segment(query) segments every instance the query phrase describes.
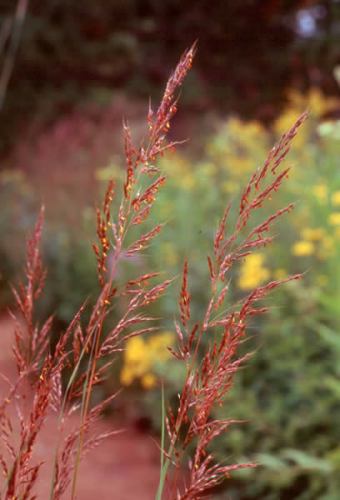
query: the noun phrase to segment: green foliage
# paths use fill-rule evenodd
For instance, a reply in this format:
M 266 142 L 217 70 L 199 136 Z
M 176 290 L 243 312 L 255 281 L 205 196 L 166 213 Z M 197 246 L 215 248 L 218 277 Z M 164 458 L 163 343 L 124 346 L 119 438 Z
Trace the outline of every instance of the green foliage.
M 19 241 L 25 241 L 25 235 L 34 223 L 34 212 L 33 192 L 32 188 L 26 181 L 24 175 L 20 172 L 3 171 L 0 175 L 0 193 L 1 199 L 0 224 L 1 241 L 0 250 L 1 267 L 0 278 L 0 306 L 4 308 L 11 300 L 11 294 L 9 283 L 13 284 L 18 276 L 18 265 L 23 262 L 24 256 L 24 250 Z
M 94 216 L 93 211 L 84 210 L 82 225 L 78 227 L 76 233 L 69 224 L 57 224 L 49 221 L 44 232 L 43 243 L 43 248 L 45 263 L 49 270 L 46 291 L 40 305 L 40 315 L 45 316 L 54 313 L 58 327 L 65 325 L 71 319 L 83 300 L 94 295 L 97 285 L 95 263 L 92 250 L 89 242 L 94 236 L 88 229 L 88 217 L 94 224 Z M 25 250 L 25 241 L 27 234 L 32 227 L 39 207 L 38 196 L 37 192 L 24 173 L 17 171 L 12 172 L 4 171 L 0 174 L 0 190 L 2 205 L 0 217 L 0 233 L 7 236 L 1 239 L 0 252 L 2 256 L 1 261 L 0 288 L 0 303 L 3 308 L 12 302 L 10 285 L 15 283 L 19 277 L 19 270 L 24 260 Z M 68 198 L 67 203 L 72 202 Z
M 329 336 L 327 340 L 321 332 L 326 328 L 318 322 L 320 307 L 313 297 L 317 291 L 298 284 L 288 286 L 282 295 L 275 300 L 282 305 L 277 309 L 273 308 L 261 328 L 254 331 L 254 343 L 259 347 L 247 368 L 240 374 L 231 396 L 226 403 L 233 415 L 236 409 L 237 418 L 246 418 L 247 422 L 244 427 L 231 430 L 229 437 L 220 444 L 220 456 L 228 450 L 228 454 L 235 456 L 246 454 L 248 450 L 253 450 L 253 457 L 261 466 L 254 475 L 251 471 L 241 489 L 246 498 L 260 497 L 266 499 L 291 498 L 335 498 L 339 487 L 339 465 L 336 461 L 340 432 L 338 424 L 340 408 L 337 391 L 340 385 L 339 374 L 339 353 L 333 349 L 332 344 L 340 335 L 327 329 Z

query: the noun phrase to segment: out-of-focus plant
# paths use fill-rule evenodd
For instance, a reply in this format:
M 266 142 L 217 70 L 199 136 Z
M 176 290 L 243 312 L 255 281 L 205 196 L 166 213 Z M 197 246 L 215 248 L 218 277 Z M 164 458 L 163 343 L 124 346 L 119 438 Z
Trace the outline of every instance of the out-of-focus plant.
M 19 243 L 20 240 L 24 239 L 28 229 L 32 226 L 37 207 L 34 201 L 34 196 L 32 187 L 25 177 L 23 173 L 19 171 L 13 171 L 5 170 L 0 173 L 0 194 L 1 200 L 0 223 L 0 232 L 2 236 L 0 246 L 1 263 L 0 282 L 0 308 L 6 307 L 11 299 L 9 283 L 13 283 L 18 276 L 19 265 L 23 262 L 24 254 L 23 247 Z
M 49 223 L 45 230 L 42 243 L 44 259 L 50 270 L 51 279 L 47 284 L 44 295 L 39 305 L 39 312 L 42 316 L 53 312 L 59 326 L 64 326 L 71 318 L 82 297 L 90 295 L 91 291 L 96 287 L 95 264 L 91 250 L 86 242 L 86 238 L 93 237 L 94 232 L 89 228 L 94 222 L 95 217 L 92 209 L 85 209 L 80 213 L 79 222 L 75 232 L 72 225 L 64 221 Z M 24 242 L 28 231 L 32 226 L 38 208 L 37 204 L 38 194 L 36 188 L 25 172 L 18 170 L 5 170 L 0 173 L 0 193 L 1 199 L 0 230 L 2 235 L 7 234 L 6 238 L 1 238 L 0 249 L 1 256 L 0 293 L 0 305 L 3 310 L 11 303 L 11 287 L 18 278 L 18 271 L 24 259 Z M 67 205 L 72 201 L 67 198 Z
M 148 389 L 157 386 L 157 378 L 154 372 L 156 365 L 166 361 L 170 358 L 170 354 L 168 347 L 172 345 L 174 341 L 174 336 L 173 332 L 163 332 L 144 339 L 140 337 L 134 337 L 128 340 L 126 346 L 124 353 L 124 365 L 121 374 L 121 383 L 125 386 L 129 386 L 135 381 L 140 381 L 143 388 Z

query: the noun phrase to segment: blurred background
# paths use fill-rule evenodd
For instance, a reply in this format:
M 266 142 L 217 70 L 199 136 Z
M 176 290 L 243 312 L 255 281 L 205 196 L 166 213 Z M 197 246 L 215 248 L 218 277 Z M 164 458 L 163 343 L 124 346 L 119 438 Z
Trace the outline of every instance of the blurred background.
M 245 260 L 232 278 L 232 297 L 238 297 L 268 279 L 281 278 L 295 272 L 305 272 L 303 281 L 290 284 L 271 297 L 269 315 L 253 324 L 246 348 L 256 353 L 240 374 L 220 415 L 248 420 L 219 439 L 213 451 L 224 461 L 258 460 L 262 467 L 235 474 L 225 490 L 215 491 L 215 498 L 245 499 L 340 499 L 340 123 L 340 2 L 336 0 L 215 0 L 82 0 L 1 0 L 0 15 L 0 312 L 12 304 L 11 287 L 22 275 L 26 235 L 32 228 L 42 201 L 47 205 L 43 252 L 48 270 L 46 292 L 40 304 L 40 318 L 55 312 L 55 336 L 66 325 L 86 296 L 94 296 L 97 289 L 96 266 L 91 246 L 95 236 L 95 206 L 111 176 L 121 183 L 123 176 L 122 117 L 128 118 L 137 140 L 142 135 L 149 102 L 160 100 L 165 82 L 181 53 L 197 39 L 198 51 L 194 66 L 182 89 L 179 110 L 170 133 L 172 138 L 189 140 L 160 162 L 170 181 L 161 193 L 150 223 L 166 221 L 166 227 L 143 259 L 122 266 L 120 280 L 144 268 L 167 269 L 170 275 L 179 275 L 185 256 L 190 260 L 193 309 L 198 315 L 206 301 L 206 261 L 217 220 L 227 202 L 236 198 L 252 171 L 265 159 L 266 153 L 306 108 L 311 115 L 296 139 L 287 163 L 294 167 L 283 191 L 273 200 L 270 212 L 294 200 L 296 210 L 278 224 L 275 244 Z M 156 315 L 163 318 L 159 334 L 131 340 L 118 363 L 113 364 L 112 376 L 97 392 L 103 398 L 121 383 L 127 388 L 111 406 L 108 419 L 124 418 L 141 431 L 157 436 L 160 426 L 159 380 L 164 379 L 168 399 L 176 397 L 183 373 L 165 349 L 174 341 L 173 324 L 179 283 L 154 307 Z

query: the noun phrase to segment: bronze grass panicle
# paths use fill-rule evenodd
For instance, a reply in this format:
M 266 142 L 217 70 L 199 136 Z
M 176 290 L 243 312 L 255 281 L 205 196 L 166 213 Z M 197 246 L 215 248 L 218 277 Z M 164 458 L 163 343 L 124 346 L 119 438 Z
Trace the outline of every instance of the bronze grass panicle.
M 13 317 L 16 324 L 13 351 L 18 373 L 16 382 L 8 381 L 8 394 L 0 404 L 0 464 L 4 479 L 0 489 L 0 500 L 34 500 L 42 464 L 35 461 L 34 452 L 45 420 L 55 414 L 58 439 L 51 470 L 50 500 L 65 498 L 75 499 L 81 459 L 91 449 L 116 432 L 96 434 L 96 424 L 103 409 L 116 395 L 96 405 L 92 401 L 93 390 L 105 377 L 115 355 L 123 350 L 125 341 L 131 337 L 155 331 L 154 317 L 148 313 L 147 306 L 167 291 L 172 279 L 160 280 L 160 273 L 154 270 L 136 277 L 123 285 L 116 285 L 116 273 L 122 257 L 138 255 L 149 246 L 164 226 L 160 223 L 130 243 L 134 227 L 146 222 L 159 191 L 167 180 L 156 165 L 157 158 L 177 143 L 166 140 L 171 120 L 178 109 L 176 92 L 191 66 L 196 48 L 195 43 L 182 57 L 168 82 L 159 108 L 155 112 L 149 107 L 146 138 L 138 148 L 133 144 L 128 123 L 123 124 L 126 166 L 120 204 L 116 216 L 111 213 L 112 202 L 118 188 L 113 182 L 109 182 L 101 209 L 97 209 L 97 241 L 93 246 L 97 263 L 100 291 L 86 323 L 83 313 L 89 306 L 85 300 L 65 331 L 61 332 L 56 345 L 52 350 L 50 339 L 53 317 L 48 318 L 41 328 L 36 321 L 35 304 L 43 290 L 46 274 L 42 264 L 40 248 L 43 220 L 43 209 L 27 246 L 26 281 L 14 291 L 17 307 Z M 299 127 L 307 116 L 303 115 L 270 153 L 263 167 L 252 176 L 241 198 L 238 220 L 227 236 L 226 227 L 230 206 L 226 209 L 215 236 L 212 256 L 208 257 L 210 275 L 211 297 L 201 318 L 192 318 L 188 283 L 189 267 L 187 261 L 184 266 L 179 304 L 180 320 L 174 325 L 178 336 L 177 348 L 170 349 L 174 356 L 185 365 L 186 376 L 177 407 L 169 410 L 166 417 L 169 445 L 162 438 L 162 463 L 159 487 L 155 497 L 159 499 L 197 499 L 235 470 L 252 464 L 219 465 L 207 451 L 211 441 L 233 424 L 234 420 L 214 420 L 213 409 L 221 403 L 232 384 L 234 375 L 248 356 L 238 357 L 238 348 L 245 334 L 249 318 L 267 309 L 257 305 L 270 291 L 289 279 L 299 279 L 298 275 L 282 281 L 275 281 L 254 290 L 232 309 L 225 312 L 229 272 L 234 264 L 245 257 L 258 247 L 270 243 L 269 229 L 276 219 L 291 209 L 292 204 L 280 210 L 253 229 L 247 229 L 252 213 L 269 200 L 288 174 L 288 169 L 280 170 L 281 164 Z M 120 296 L 124 296 L 125 309 L 120 319 L 113 325 L 109 315 Z M 69 432 L 66 422 L 75 411 L 79 418 L 77 426 Z M 196 449 L 187 463 L 187 448 L 194 443 Z M 201 342 L 203 335 L 211 337 L 211 343 Z

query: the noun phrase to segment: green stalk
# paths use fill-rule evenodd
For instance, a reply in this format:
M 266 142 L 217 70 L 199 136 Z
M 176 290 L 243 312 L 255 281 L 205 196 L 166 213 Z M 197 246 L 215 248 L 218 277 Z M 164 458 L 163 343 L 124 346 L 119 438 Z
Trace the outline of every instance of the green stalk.
M 161 403 L 161 446 L 160 469 L 160 476 L 158 488 L 156 495 L 155 500 L 161 500 L 164 487 L 165 480 L 168 467 L 167 462 L 167 458 L 164 462 L 164 457 L 165 435 L 165 404 L 164 389 L 164 385 L 162 382 Z

